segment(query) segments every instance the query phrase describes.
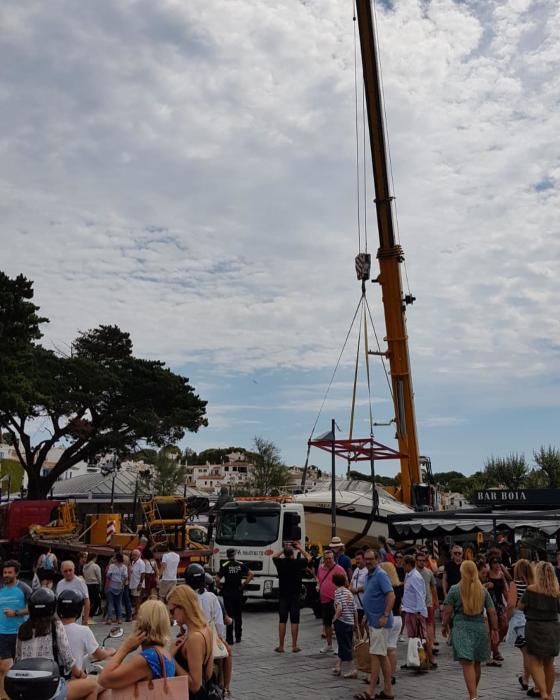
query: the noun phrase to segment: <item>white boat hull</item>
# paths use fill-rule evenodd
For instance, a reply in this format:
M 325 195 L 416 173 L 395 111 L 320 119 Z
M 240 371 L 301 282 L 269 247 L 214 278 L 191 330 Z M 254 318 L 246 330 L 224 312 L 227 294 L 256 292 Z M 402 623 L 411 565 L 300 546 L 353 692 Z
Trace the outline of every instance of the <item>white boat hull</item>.
M 310 512 L 305 510 L 306 532 L 311 543 L 320 543 L 327 545 L 331 538 L 331 514 L 326 512 Z M 345 543 L 354 538 L 357 534 L 361 533 L 366 523 L 366 518 L 358 518 L 345 515 L 337 514 L 336 523 L 336 533 Z M 359 545 L 370 544 L 374 547 L 377 543 L 377 537 L 381 535 L 387 537 L 388 535 L 388 528 L 387 524 L 380 521 L 374 521 L 371 525 L 366 535 L 359 540 Z
M 337 483 L 336 496 L 336 534 L 346 543 L 362 533 L 371 514 L 373 488 L 368 482 L 343 481 Z M 302 503 L 305 511 L 306 535 L 311 543 L 328 544 L 331 538 L 331 491 L 323 490 L 294 496 L 294 501 Z M 382 489 L 377 488 L 379 502 L 378 511 L 366 533 L 356 541 L 356 545 L 376 545 L 378 535 L 388 536 L 387 515 L 413 512 L 409 507 L 399 502 Z

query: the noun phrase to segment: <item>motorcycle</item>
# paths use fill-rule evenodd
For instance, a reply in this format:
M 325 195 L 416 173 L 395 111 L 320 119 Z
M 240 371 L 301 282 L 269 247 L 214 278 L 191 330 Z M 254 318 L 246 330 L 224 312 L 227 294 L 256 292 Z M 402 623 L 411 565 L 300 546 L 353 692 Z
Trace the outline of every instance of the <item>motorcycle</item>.
M 122 637 L 124 633 L 123 627 L 112 627 L 106 636 L 101 643 L 101 648 L 105 648 L 105 643 L 110 639 L 117 639 Z M 87 669 L 88 675 L 97 675 L 101 673 L 103 669 L 103 665 L 100 663 L 91 663 Z
M 41 658 L 28 658 L 16 662 L 6 674 L 4 683 L 7 696 L 11 700 L 49 700 L 65 700 L 67 696 L 67 685 L 65 680 L 62 676 L 58 664 L 51 659 Z M 123 627 L 112 627 L 101 644 L 102 649 L 108 640 L 121 638 L 124 633 Z M 101 664 L 92 664 L 87 672 L 93 675 L 100 673 L 103 668 Z

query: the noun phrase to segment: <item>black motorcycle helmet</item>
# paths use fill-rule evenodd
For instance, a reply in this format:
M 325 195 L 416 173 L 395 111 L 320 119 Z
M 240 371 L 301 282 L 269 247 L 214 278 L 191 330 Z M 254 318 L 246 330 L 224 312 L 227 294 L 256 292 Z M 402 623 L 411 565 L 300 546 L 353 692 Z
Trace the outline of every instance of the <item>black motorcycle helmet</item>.
M 28 603 L 29 614 L 31 618 L 46 617 L 51 617 L 56 612 L 56 596 L 52 590 L 45 588 L 40 588 L 33 593 L 30 597 Z
M 200 564 L 196 563 L 190 564 L 185 573 L 185 583 L 197 592 L 205 589 L 206 582 L 205 577 L 205 570 Z
M 60 618 L 79 618 L 83 610 L 84 598 L 80 593 L 72 590 L 65 590 L 60 593 L 57 600 L 57 613 Z

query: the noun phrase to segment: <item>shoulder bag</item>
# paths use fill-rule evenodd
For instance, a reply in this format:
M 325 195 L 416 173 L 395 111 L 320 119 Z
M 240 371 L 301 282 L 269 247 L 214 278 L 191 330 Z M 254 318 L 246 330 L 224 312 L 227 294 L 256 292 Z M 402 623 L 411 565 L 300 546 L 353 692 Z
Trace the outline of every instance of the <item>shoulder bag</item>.
M 137 700 L 185 700 L 188 696 L 188 676 L 175 676 L 168 679 L 164 659 L 159 650 L 156 650 L 162 670 L 163 678 L 154 680 L 141 681 L 134 684 L 133 688 L 130 686 L 123 688 L 106 690 L 98 696 L 102 700 L 131 700 L 131 697 Z
M 371 673 L 371 660 L 369 652 L 369 635 L 366 628 L 366 632 L 362 635 L 359 631 L 354 639 L 353 646 L 353 657 L 357 670 L 366 673 Z
M 212 633 L 213 641 L 213 659 L 222 659 L 228 657 L 229 653 L 223 641 L 219 636 L 214 622 L 210 621 L 208 624 Z
M 215 673 L 213 673 L 209 679 L 203 681 L 203 686 L 206 693 L 206 700 L 224 700 L 225 694 L 224 688 L 219 684 Z M 206 655 L 203 666 L 203 676 L 204 676 L 208 659 L 208 655 Z M 208 650 L 207 641 L 203 634 L 206 651 Z M 218 638 L 214 635 L 214 639 Z

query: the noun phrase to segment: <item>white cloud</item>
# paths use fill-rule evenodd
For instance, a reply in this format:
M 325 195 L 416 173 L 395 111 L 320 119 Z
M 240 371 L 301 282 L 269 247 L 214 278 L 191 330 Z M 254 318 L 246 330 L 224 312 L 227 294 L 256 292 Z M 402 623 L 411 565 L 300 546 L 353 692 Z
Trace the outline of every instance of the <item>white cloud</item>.
M 38 302 L 52 321 L 46 332 L 46 343 L 67 344 L 78 330 L 111 321 L 131 331 L 138 352 L 163 358 L 177 366 L 206 365 L 221 373 L 253 372 L 270 368 L 330 368 L 334 364 L 360 292 L 352 274 L 356 242 L 353 81 L 354 77 L 351 3 L 240 0 L 234 3 L 161 1 L 74 3 L 33 1 L 2 6 L 0 109 L 0 231 L 4 270 L 34 278 Z M 395 1 L 393 10 L 378 10 L 386 103 L 401 234 L 417 304 L 410 310 L 409 330 L 415 375 L 424 383 L 489 387 L 547 375 L 557 365 L 560 325 L 555 310 L 559 289 L 556 262 L 560 255 L 557 214 L 560 205 L 557 101 L 560 85 L 560 8 L 554 0 Z M 316 408 L 317 395 L 293 400 L 290 408 Z M 370 209 L 370 249 L 375 249 L 374 212 Z M 371 285 L 372 304 L 380 320 L 380 301 Z M 215 419 L 226 424 L 227 410 Z

